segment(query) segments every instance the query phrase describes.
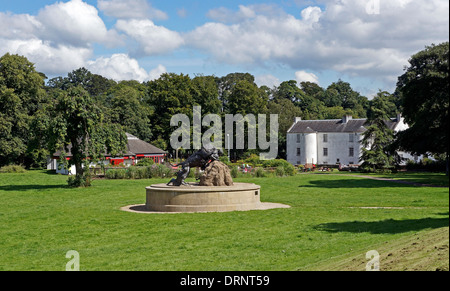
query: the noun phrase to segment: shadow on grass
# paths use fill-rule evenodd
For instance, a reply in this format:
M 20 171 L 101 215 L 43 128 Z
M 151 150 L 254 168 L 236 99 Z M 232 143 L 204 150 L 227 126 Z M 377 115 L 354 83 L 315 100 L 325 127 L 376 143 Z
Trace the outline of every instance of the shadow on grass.
M 387 220 L 371 222 L 359 221 L 335 223 L 327 223 L 318 225 L 314 227 L 317 230 L 330 232 L 334 233 L 341 232 L 359 233 L 366 232 L 373 234 L 394 234 L 415 231 L 419 231 L 425 229 L 435 229 L 449 226 L 449 217 L 448 219 L 449 212 L 445 213 L 441 213 L 440 215 L 446 215 L 446 218 L 429 218 L 405 220 L 395 220 L 391 219 Z
M 310 181 L 308 185 L 300 185 L 299 188 L 375 188 L 396 187 L 415 187 L 407 184 L 402 184 L 389 181 L 385 181 L 366 179 L 362 178 L 360 179 L 348 179 L 330 180 L 330 179 Z
M 40 190 L 59 189 L 69 189 L 69 185 L 7 185 L 3 186 L 0 186 L 0 191 L 21 191 Z

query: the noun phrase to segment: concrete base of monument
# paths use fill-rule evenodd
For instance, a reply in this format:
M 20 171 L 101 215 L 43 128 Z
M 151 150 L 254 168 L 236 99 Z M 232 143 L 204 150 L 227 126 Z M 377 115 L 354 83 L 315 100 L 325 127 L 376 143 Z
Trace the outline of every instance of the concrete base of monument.
M 216 187 L 200 186 L 196 184 L 191 184 L 179 187 L 162 184 L 153 185 L 146 188 L 146 205 L 133 205 L 121 208 L 122 210 L 141 213 L 182 213 L 205 212 L 223 212 L 238 211 L 265 210 L 277 208 L 290 208 L 290 206 L 276 203 L 262 203 L 260 200 L 260 186 L 248 183 L 234 183 L 234 186 L 220 186 Z

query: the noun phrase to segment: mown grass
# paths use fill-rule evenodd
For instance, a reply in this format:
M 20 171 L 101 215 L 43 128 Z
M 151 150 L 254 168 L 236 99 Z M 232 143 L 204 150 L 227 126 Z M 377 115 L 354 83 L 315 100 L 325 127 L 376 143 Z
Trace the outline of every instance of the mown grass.
M 303 174 L 284 178 L 242 178 L 235 181 L 261 184 L 261 201 L 289 204 L 292 208 L 262 211 L 184 214 L 139 214 L 120 211 L 121 206 L 145 203 L 145 187 L 157 183 L 167 182 L 166 179 L 138 180 L 95 180 L 92 187 L 84 189 L 72 189 L 67 187 L 66 176 L 56 175 L 43 171 L 29 171 L 22 174 L 0 174 L 0 270 L 64 270 L 68 259 L 64 256 L 68 250 L 75 250 L 80 253 L 80 270 L 296 270 L 323 263 L 333 258 L 357 252 L 365 253 L 381 243 L 394 241 L 414 234 L 448 226 L 449 188 L 426 188 L 340 175 L 336 176 Z M 359 207 L 398 207 L 395 209 L 364 209 Z

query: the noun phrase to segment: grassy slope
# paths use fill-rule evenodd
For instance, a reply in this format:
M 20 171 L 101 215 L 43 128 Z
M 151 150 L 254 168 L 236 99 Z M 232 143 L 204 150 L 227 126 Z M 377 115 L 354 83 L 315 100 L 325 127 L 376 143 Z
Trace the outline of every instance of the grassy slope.
M 69 189 L 65 186 L 67 177 L 35 171 L 24 174 L 0 174 L 0 270 L 64 270 L 68 261 L 65 257 L 66 251 L 75 250 L 80 253 L 80 266 L 82 270 L 277 270 L 332 269 L 341 264 L 335 260 L 364 256 L 366 252 L 379 247 L 382 256 L 389 251 L 394 252 L 389 246 L 400 246 L 416 236 L 426 238 L 428 233 L 448 227 L 449 188 L 423 188 L 355 177 L 312 175 L 300 175 L 282 178 L 244 179 L 238 181 L 256 183 L 262 186 L 262 201 L 290 204 L 293 208 L 262 211 L 219 213 L 156 215 L 121 212 L 119 208 L 126 205 L 145 203 L 145 186 L 166 180 L 150 180 L 118 181 L 104 180 L 94 181 L 93 187 L 86 189 Z M 367 206 L 376 207 L 399 207 L 402 209 L 360 209 Z M 352 269 L 347 264 L 341 269 Z M 365 262 L 360 262 L 353 267 L 358 267 Z

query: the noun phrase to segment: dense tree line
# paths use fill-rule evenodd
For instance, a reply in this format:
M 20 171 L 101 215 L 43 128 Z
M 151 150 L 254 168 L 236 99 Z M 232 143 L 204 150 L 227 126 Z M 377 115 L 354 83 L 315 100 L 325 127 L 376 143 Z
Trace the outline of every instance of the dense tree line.
M 348 114 L 356 118 L 366 118 L 372 115 L 393 117 L 409 105 L 408 93 L 417 87 L 408 87 L 408 76 L 399 80 L 399 90 L 393 94 L 380 91 L 374 99 L 370 100 L 353 89 L 349 83 L 339 80 L 324 88 L 310 82 L 284 81 L 277 87 L 257 86 L 253 75 L 246 73 L 233 73 L 223 77 L 198 75 L 193 77 L 182 74 L 166 73 L 156 80 L 144 82 L 132 81 L 117 82 L 92 73 L 82 67 L 63 77 L 52 78 L 46 82 L 47 76 L 36 71 L 34 65 L 23 56 L 6 54 L 0 58 L 0 166 L 11 164 L 22 164 L 28 167 L 44 167 L 48 155 L 72 142 L 80 141 L 80 148 L 74 151 L 96 153 L 106 145 L 109 150 L 119 153 L 125 142 L 123 133 L 127 132 L 170 152 L 169 138 L 174 129 L 170 125 L 170 119 L 174 114 L 183 113 L 192 118 L 193 106 L 202 106 L 202 116 L 211 113 L 223 116 L 227 114 L 279 114 L 279 156 L 285 159 L 286 133 L 296 116 L 305 119 L 338 119 Z M 448 83 L 446 83 L 447 96 L 436 95 L 437 100 L 442 97 L 447 103 L 447 119 L 442 116 L 443 126 L 448 129 Z M 413 117 L 421 112 L 407 111 L 408 120 L 416 126 Z M 374 108 L 379 108 L 381 103 L 383 110 L 382 114 L 374 112 Z M 448 151 L 448 137 L 445 145 L 440 151 Z M 249 153 L 240 150 L 239 157 Z

